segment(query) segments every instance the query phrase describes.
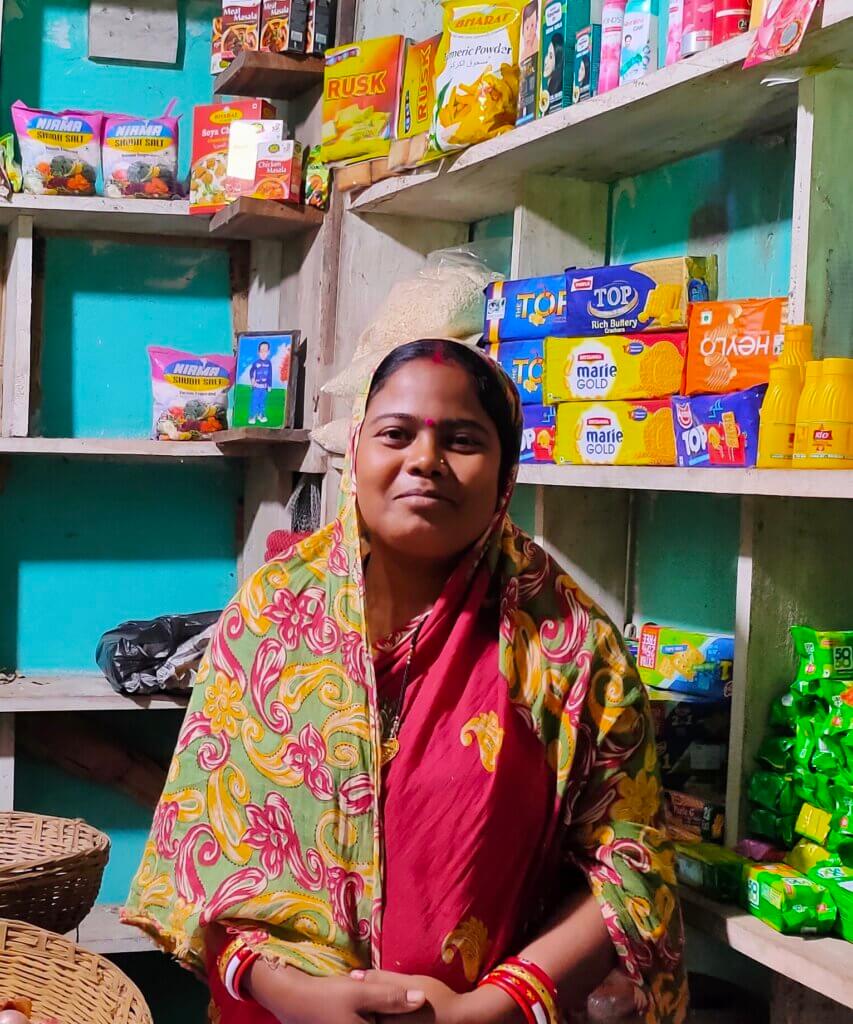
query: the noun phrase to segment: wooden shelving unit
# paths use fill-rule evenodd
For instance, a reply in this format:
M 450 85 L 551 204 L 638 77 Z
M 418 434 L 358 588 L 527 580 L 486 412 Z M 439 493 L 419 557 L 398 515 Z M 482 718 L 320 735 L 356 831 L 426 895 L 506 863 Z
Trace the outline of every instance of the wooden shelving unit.
M 217 76 L 214 86 L 214 93 L 218 96 L 231 96 L 262 97 L 281 100 L 290 100 L 322 85 L 325 61 L 321 58 L 295 55 L 242 51 L 227 69 Z
M 167 694 L 133 697 L 115 692 L 103 676 L 96 674 L 63 674 L 46 673 L 19 677 L 10 682 L 0 683 L 0 714 L 16 713 L 163 710 L 185 709 L 188 698 L 179 695 Z
M 325 220 L 323 212 L 313 207 L 284 204 L 272 201 L 248 198 L 241 198 L 214 215 L 210 222 L 210 235 L 215 238 L 230 239 L 279 240 L 319 229 Z
M 350 207 L 354 212 L 470 222 L 504 212 L 522 202 L 525 178 L 553 174 L 596 182 L 608 182 L 679 160 L 742 135 L 753 136 L 791 122 L 797 114 L 797 81 L 805 67 L 830 66 L 845 58 L 853 46 L 853 10 L 848 0 L 831 0 L 820 28 L 808 34 L 799 53 L 791 58 L 744 71 L 742 65 L 754 35 L 749 33 L 598 97 L 580 103 L 463 151 L 458 157 L 372 185 L 353 198 Z M 772 75 L 786 83 L 770 86 L 761 84 Z

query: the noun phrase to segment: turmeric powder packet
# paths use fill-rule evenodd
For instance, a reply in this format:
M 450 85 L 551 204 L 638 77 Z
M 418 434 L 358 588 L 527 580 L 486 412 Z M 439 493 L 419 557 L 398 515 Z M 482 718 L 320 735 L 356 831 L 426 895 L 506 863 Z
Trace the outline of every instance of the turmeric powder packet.
M 492 3 L 475 0 L 444 0 L 442 39 L 436 57 L 436 99 L 428 154 L 433 156 L 451 153 L 511 130 L 516 124 L 519 78 L 519 48 L 524 0 L 502 0 Z

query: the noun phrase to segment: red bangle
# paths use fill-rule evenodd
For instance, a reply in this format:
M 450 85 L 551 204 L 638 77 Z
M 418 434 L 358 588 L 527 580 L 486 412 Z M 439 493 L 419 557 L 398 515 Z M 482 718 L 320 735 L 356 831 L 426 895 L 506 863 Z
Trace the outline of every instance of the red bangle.
M 480 983 L 480 987 L 487 985 L 491 985 L 500 989 L 514 1001 L 519 1006 L 523 1013 L 527 1024 L 537 1024 L 533 1009 L 520 990 L 513 985 L 504 977 L 498 974 L 493 973 L 485 977 Z
M 557 989 L 553 979 L 540 967 L 531 961 L 521 957 L 509 957 L 506 962 L 509 964 L 515 963 L 528 971 L 536 977 L 546 989 L 555 1003 L 558 1003 Z

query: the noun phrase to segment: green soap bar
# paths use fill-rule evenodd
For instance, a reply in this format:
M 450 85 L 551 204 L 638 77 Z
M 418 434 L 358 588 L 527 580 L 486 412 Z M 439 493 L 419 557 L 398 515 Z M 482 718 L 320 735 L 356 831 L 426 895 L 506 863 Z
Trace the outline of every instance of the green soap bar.
M 793 753 L 795 741 L 793 737 L 768 736 L 762 742 L 757 753 L 757 760 L 772 770 L 785 773 L 794 768 L 794 758 Z
M 753 914 L 778 931 L 784 934 L 823 934 L 831 931 L 835 924 L 837 913 L 836 906 L 826 888 L 785 865 L 756 865 L 749 869 L 747 876 L 747 888 L 749 908 Z
M 753 808 L 749 815 L 748 822 L 748 833 L 780 843 L 787 847 L 791 847 L 794 842 L 794 830 L 795 818 L 791 816 L 783 816 L 774 811 L 763 808 Z
M 798 680 L 829 679 L 853 679 L 853 630 L 841 631 L 818 631 L 806 626 L 796 626 L 790 629 L 796 651 L 800 658 Z
M 793 816 L 799 808 L 799 801 L 794 788 L 793 776 L 770 772 L 756 772 L 750 778 L 748 790 L 748 797 L 751 802 L 766 809 L 779 812 L 784 815 Z
M 826 888 L 835 902 L 838 912 L 836 929 L 847 942 L 853 942 L 853 868 L 836 865 L 819 865 L 809 871 L 807 877 Z
M 697 890 L 714 899 L 723 902 L 737 902 L 740 894 L 744 872 L 750 862 L 727 848 L 711 843 L 702 843 L 691 844 L 676 843 L 676 874 L 679 882 Z
M 772 702 L 769 719 L 771 727 L 790 731 L 794 729 L 799 714 L 797 700 L 792 692 L 787 692 Z

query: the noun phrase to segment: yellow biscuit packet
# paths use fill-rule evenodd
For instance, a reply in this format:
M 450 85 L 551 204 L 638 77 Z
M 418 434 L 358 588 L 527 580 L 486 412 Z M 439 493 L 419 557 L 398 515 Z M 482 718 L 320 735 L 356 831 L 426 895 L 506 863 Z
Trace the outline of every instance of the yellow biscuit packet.
M 659 398 L 680 393 L 687 346 L 687 333 L 681 332 L 668 334 L 633 334 L 578 338 L 547 337 L 544 344 L 544 401 L 550 404 L 569 401 L 613 400 Z
M 453 152 L 511 130 L 516 123 L 519 83 L 519 48 L 524 0 L 503 0 L 487 3 L 476 0 L 443 0 L 443 33 L 436 57 L 436 100 L 426 159 Z
M 675 439 L 670 400 L 658 401 L 570 402 L 558 405 L 555 451 L 555 462 L 559 464 L 663 466 L 675 465 Z

